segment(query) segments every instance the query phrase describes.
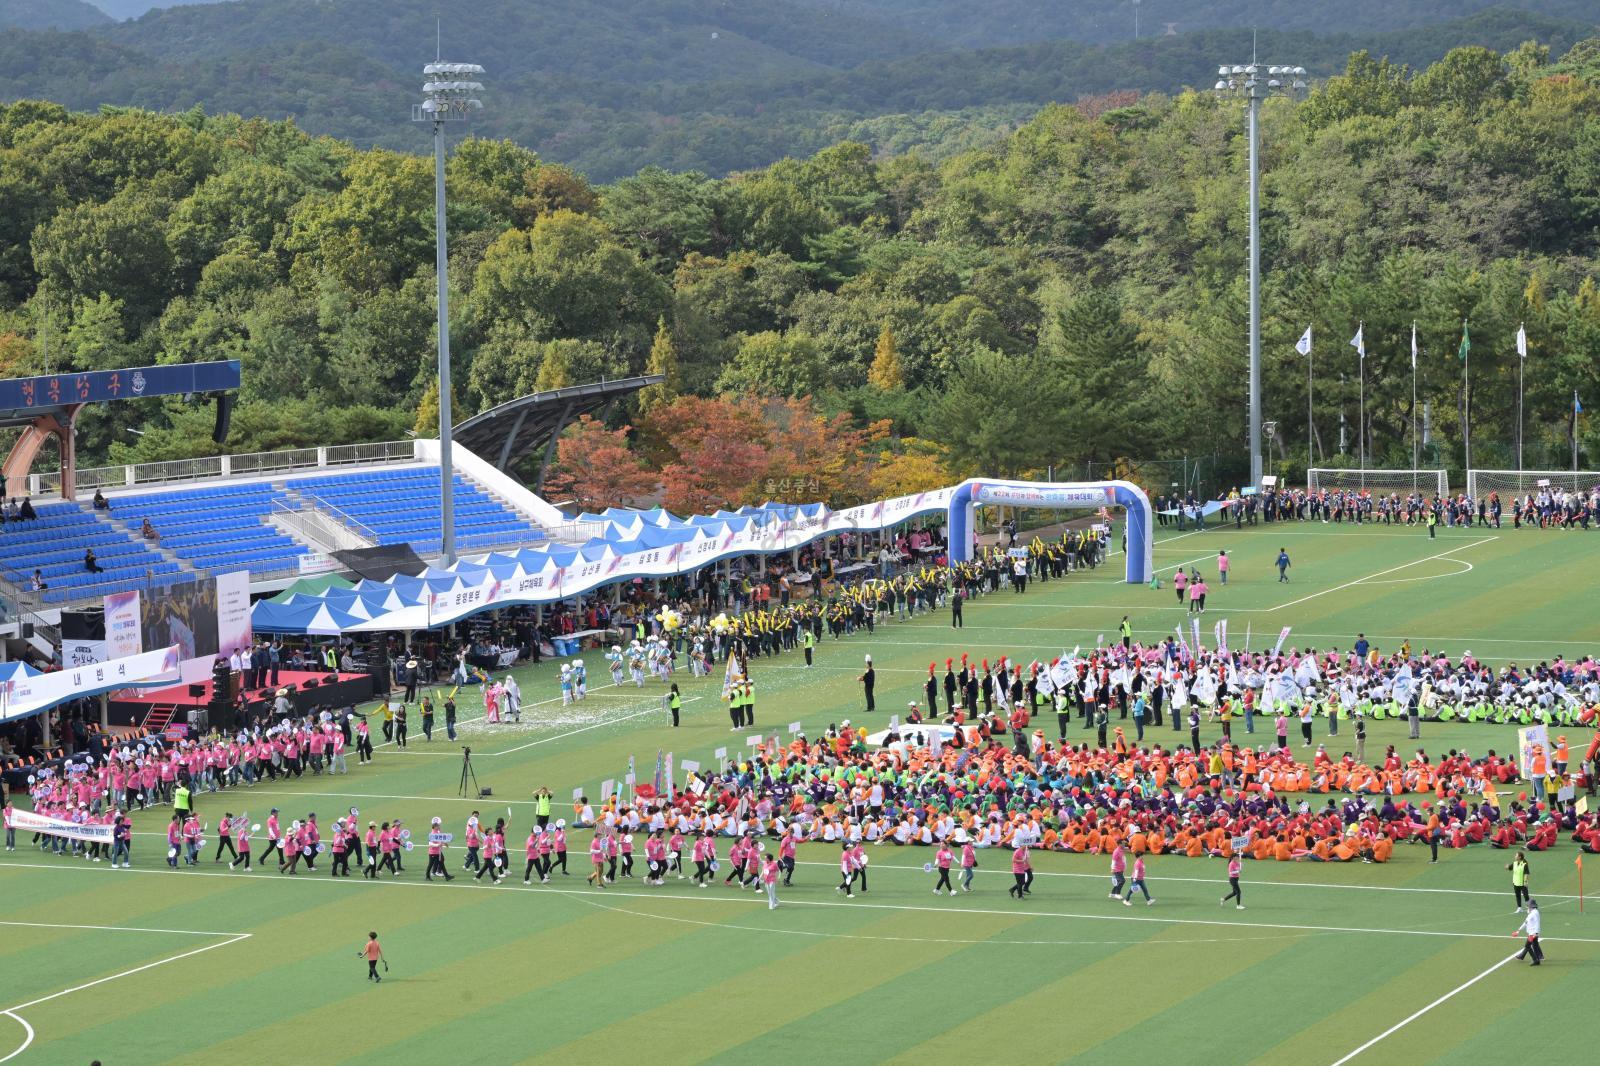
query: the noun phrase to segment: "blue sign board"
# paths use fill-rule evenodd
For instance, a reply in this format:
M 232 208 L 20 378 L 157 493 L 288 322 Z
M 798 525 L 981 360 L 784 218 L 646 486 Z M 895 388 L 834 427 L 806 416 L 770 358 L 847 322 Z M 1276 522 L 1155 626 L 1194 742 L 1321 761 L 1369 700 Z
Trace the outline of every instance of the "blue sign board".
M 239 389 L 241 381 L 240 362 L 234 360 L 212 362 L 153 366 L 114 370 L 56 374 L 0 381 L 0 411 L 17 412 L 53 409 L 68 405 L 186 394 L 214 393 Z

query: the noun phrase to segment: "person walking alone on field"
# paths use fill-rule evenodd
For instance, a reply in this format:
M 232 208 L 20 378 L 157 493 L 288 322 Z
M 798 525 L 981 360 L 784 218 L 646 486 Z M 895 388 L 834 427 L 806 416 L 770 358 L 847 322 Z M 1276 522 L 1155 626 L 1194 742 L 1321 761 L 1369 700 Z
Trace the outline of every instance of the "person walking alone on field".
M 1526 932 L 1526 941 L 1522 951 L 1517 955 L 1518 960 L 1532 955 L 1532 966 L 1540 966 L 1543 960 L 1543 954 L 1539 939 L 1541 924 L 1541 917 L 1537 902 L 1529 898 L 1528 903 L 1528 910 L 1524 920 L 1517 930 L 1518 934 Z
M 1217 563 L 1217 567 L 1219 575 L 1219 583 L 1225 586 L 1228 582 L 1228 575 L 1231 564 L 1229 558 L 1225 549 L 1219 552 Z
M 1225 905 L 1231 899 L 1236 900 L 1236 909 L 1241 910 L 1245 909 L 1242 900 L 1242 892 L 1240 884 L 1240 877 L 1242 870 L 1242 864 L 1239 857 L 1236 853 L 1228 860 L 1227 875 L 1230 886 L 1230 892 L 1220 899 L 1220 904 Z
M 1276 565 L 1279 571 L 1279 583 L 1288 583 L 1287 572 L 1291 565 L 1291 561 L 1285 548 L 1281 547 L 1276 560 Z

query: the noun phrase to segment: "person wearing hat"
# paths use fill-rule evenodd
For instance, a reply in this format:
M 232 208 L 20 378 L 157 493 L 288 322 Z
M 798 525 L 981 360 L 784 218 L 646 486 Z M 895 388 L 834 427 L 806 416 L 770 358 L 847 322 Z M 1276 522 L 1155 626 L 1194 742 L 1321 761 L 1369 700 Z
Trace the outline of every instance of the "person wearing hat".
M 417 689 L 420 671 L 418 661 L 415 657 L 411 657 L 404 663 L 404 700 L 408 703 L 415 702 L 417 697 Z
M 1517 930 L 1517 934 L 1527 934 L 1523 950 L 1515 957 L 1520 960 L 1531 955 L 1533 966 L 1540 966 L 1544 958 L 1539 939 L 1541 924 L 1541 917 L 1537 902 L 1529 897 L 1527 905 L 1528 909 L 1523 922 Z
M 869 713 L 875 711 L 875 702 L 874 693 L 876 677 L 871 654 L 866 654 L 865 659 L 865 670 L 858 680 L 862 684 L 865 700 L 865 710 Z

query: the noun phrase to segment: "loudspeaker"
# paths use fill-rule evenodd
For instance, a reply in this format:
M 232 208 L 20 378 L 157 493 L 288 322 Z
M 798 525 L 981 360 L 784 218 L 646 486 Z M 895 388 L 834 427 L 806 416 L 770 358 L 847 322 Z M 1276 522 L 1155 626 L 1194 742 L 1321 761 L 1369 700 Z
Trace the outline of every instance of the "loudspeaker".
M 317 687 L 320 681 L 314 677 L 301 682 L 301 689 L 309 689 Z
M 485 787 L 480 789 L 479 798 L 487 798 L 492 796 L 492 788 Z
M 195 683 L 188 686 L 188 695 L 191 697 L 199 697 L 204 695 L 206 688 L 204 684 Z
M 335 673 L 325 676 L 322 680 L 322 684 L 327 685 L 335 685 L 338 681 L 338 675 Z
M 220 445 L 226 442 L 229 432 L 235 398 L 232 393 L 220 393 L 217 398 L 216 420 L 213 436 L 214 442 Z

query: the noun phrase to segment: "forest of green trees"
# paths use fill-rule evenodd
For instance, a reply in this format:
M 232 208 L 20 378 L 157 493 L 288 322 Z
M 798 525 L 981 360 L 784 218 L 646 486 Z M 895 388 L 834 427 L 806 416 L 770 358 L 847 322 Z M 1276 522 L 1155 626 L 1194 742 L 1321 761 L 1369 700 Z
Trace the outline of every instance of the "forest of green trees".
M 998 143 L 933 162 L 914 154 L 877 157 L 854 142 L 721 179 L 651 168 L 601 186 L 512 143 L 474 138 L 455 144 L 449 166 L 453 332 L 461 418 L 528 391 L 654 369 L 671 382 L 616 418 L 654 430 L 633 437 L 647 462 L 671 448 L 671 395 L 744 397 L 716 415 L 733 427 L 753 407 L 793 397 L 916 472 L 1010 474 L 1060 464 L 1188 455 L 1243 462 L 1245 378 L 1245 146 L 1242 109 L 1207 93 L 1108 97 L 1047 109 Z M 1531 43 L 1504 54 L 1464 47 L 1418 72 L 1360 53 L 1303 101 L 1273 100 L 1263 109 L 1265 417 L 1281 422 L 1292 471 L 1305 465 L 1306 367 L 1293 342 L 1314 326 L 1320 462 L 1335 462 L 1341 413 L 1355 442 L 1357 362 L 1346 340 L 1364 323 L 1366 408 L 1375 465 L 1410 466 L 1411 328 L 1420 336 L 1420 395 L 1430 406 L 1436 465 L 1461 465 L 1461 325 L 1470 320 L 1474 465 L 1507 463 L 1516 420 L 1516 330 L 1526 327 L 1528 465 L 1568 462 L 1572 395 L 1600 407 L 1600 38 L 1556 56 Z M 432 160 L 309 136 L 292 124 L 201 113 L 75 112 L 27 100 L 0 108 L 0 369 L 6 375 L 220 358 L 242 359 L 245 383 L 228 448 L 235 451 L 426 434 L 434 417 Z M 81 463 L 184 457 L 210 451 L 210 410 L 152 401 L 86 412 Z M 1600 463 L 1600 431 L 1578 420 L 1585 463 Z M 713 415 L 681 400 L 682 419 Z

